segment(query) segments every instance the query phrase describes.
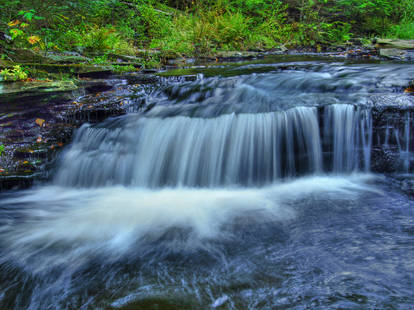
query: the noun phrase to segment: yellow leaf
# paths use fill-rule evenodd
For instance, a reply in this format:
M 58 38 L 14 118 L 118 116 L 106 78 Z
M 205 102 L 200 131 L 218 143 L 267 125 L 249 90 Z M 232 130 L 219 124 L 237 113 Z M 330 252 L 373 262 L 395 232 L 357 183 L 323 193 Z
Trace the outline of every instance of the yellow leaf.
M 43 119 L 37 118 L 35 121 L 35 123 L 41 127 L 42 127 L 45 122 L 45 120 Z
M 27 41 L 31 44 L 33 45 L 39 42 L 40 40 L 41 39 L 37 36 L 31 36 L 27 38 Z
M 29 162 L 28 161 L 24 161 L 23 164 L 28 164 Z
M 17 25 L 21 23 L 19 20 L 15 20 L 8 23 L 9 28 L 10 27 L 16 26 Z

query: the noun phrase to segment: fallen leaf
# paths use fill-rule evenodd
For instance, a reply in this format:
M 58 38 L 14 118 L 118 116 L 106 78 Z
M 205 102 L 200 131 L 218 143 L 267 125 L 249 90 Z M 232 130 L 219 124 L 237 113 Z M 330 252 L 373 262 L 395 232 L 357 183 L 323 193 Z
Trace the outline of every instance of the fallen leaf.
M 45 120 L 43 119 L 37 118 L 35 121 L 35 123 L 41 127 L 42 127 L 45 122 Z
M 413 87 L 409 87 L 405 89 L 404 92 L 405 93 L 410 93 L 414 92 L 414 88 Z
M 19 20 L 15 20 L 8 23 L 9 28 L 10 27 L 16 26 L 17 25 L 21 23 Z
M 42 138 L 40 137 L 38 137 L 36 141 L 38 143 L 42 142 Z
M 31 44 L 33 45 L 40 41 L 40 38 L 37 36 L 31 36 L 27 38 L 27 41 Z
M 61 143 L 60 141 L 57 145 L 60 147 L 64 146 L 63 145 L 62 141 Z
M 53 145 L 51 145 L 50 148 L 52 150 L 54 150 L 55 146 Z

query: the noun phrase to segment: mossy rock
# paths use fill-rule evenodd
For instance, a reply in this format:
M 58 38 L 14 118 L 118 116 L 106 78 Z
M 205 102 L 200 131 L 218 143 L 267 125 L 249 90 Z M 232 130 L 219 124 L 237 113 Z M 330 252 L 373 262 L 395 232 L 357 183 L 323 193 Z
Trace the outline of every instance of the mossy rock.
M 50 59 L 48 57 L 29 49 L 14 49 L 9 52 L 9 55 L 11 59 L 15 62 L 20 63 L 49 63 Z
M 48 60 L 49 58 L 49 63 L 64 64 L 86 63 L 91 61 L 91 59 L 81 55 L 75 55 L 77 54 L 71 55 L 60 54 L 54 53 L 49 53 L 47 56 Z
M 20 82 L 10 83 L 4 84 L 0 90 L 0 97 L 9 95 L 13 94 L 29 92 L 45 93 L 56 92 L 63 92 L 76 90 L 78 88 L 76 84 L 72 81 L 38 81 L 34 82 Z
M 111 72 L 111 66 L 100 66 L 80 64 L 52 64 L 30 63 L 21 63 L 20 65 L 24 67 L 34 68 L 45 71 L 51 73 L 63 73 L 74 74 L 74 75 L 78 74 L 82 74 L 100 72 Z

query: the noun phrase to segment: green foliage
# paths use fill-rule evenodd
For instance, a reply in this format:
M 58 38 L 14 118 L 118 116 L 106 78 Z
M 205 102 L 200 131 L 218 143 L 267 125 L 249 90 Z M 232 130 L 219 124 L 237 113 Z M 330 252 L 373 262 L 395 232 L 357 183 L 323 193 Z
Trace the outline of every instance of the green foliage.
M 26 70 L 20 66 L 18 65 L 17 65 L 12 68 L 14 69 L 7 69 L 7 68 L 0 71 L 0 75 L 4 81 L 15 81 L 24 80 L 28 78 L 28 75 Z
M 0 155 L 1 157 L 5 149 L 5 146 L 2 144 L 0 144 Z
M 76 28 L 68 31 L 59 38 L 57 42 L 62 49 L 75 50 L 89 54 L 94 53 L 102 53 L 114 51 L 115 52 L 129 54 L 134 54 L 136 49 L 127 41 L 121 35 L 114 27 L 110 26 L 104 27 L 102 28 L 95 25 L 84 29 Z
M 94 64 L 100 65 L 104 65 L 108 63 L 109 59 L 108 61 L 108 56 L 106 55 L 101 55 L 103 56 L 98 56 L 94 57 L 91 63 Z
M 76 51 L 89 55 L 102 54 L 113 52 L 121 54 L 135 54 L 139 48 L 152 48 L 160 50 L 163 58 L 190 55 L 211 54 L 218 50 L 241 50 L 274 48 L 282 44 L 289 46 L 345 43 L 353 36 L 361 37 L 383 36 L 403 38 L 413 38 L 414 9 L 414 1 L 410 0 L 202 0 L 77 0 L 65 1 L 45 0 L 41 1 L 23 0 L 10 0 L 0 3 L 0 30 L 11 35 L 15 47 L 36 48 L 46 52 L 50 49 Z M 149 63 L 160 60 L 148 59 Z
M 112 67 L 112 71 L 118 74 L 120 74 L 136 71 L 138 70 L 132 65 L 123 66 L 117 65 L 113 65 Z
M 404 20 L 399 24 L 395 25 L 392 25 L 387 33 L 387 37 L 393 38 L 406 39 L 414 39 L 414 21 Z

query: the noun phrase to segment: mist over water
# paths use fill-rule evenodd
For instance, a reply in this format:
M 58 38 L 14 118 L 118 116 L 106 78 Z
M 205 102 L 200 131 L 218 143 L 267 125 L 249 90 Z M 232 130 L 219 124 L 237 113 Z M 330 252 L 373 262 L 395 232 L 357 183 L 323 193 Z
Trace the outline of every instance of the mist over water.
M 155 104 L 151 110 L 110 119 L 98 125 L 83 125 L 76 133 L 74 141 L 61 155 L 52 182 L 29 190 L 2 194 L 0 200 L 0 308 L 9 309 L 358 309 L 410 309 L 414 301 L 412 294 L 414 279 L 413 200 L 393 189 L 387 177 L 370 173 L 373 145 L 397 140 L 405 172 L 411 171 L 410 127 L 413 123 L 408 112 L 403 133 L 390 127 L 383 141 L 378 141 L 373 129 L 372 109 L 379 94 L 391 94 L 409 80 L 414 66 L 297 62 L 281 64 L 250 64 L 243 66 L 222 68 L 222 76 L 206 77 L 199 75 L 195 81 L 164 80 L 148 94 L 147 102 Z M 396 93 L 392 100 L 410 104 L 410 98 Z

